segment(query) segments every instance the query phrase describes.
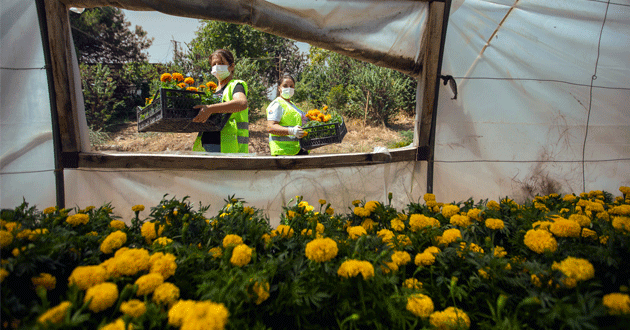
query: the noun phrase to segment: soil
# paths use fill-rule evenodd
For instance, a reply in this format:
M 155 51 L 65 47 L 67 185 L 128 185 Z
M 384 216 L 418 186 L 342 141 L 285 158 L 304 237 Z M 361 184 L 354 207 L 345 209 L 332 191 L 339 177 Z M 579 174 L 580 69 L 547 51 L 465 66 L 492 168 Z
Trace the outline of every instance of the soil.
M 154 132 L 138 133 L 136 122 L 130 122 L 113 128 L 111 132 L 101 135 L 98 142 L 93 140 L 93 150 L 101 150 L 127 152 L 157 152 L 180 151 L 190 151 L 198 133 L 164 133 Z M 371 152 L 376 146 L 389 147 L 403 139 L 400 134 L 401 131 L 413 130 L 414 118 L 401 113 L 394 119 L 389 127 L 364 125 L 362 120 L 350 120 L 346 122 L 348 132 L 341 143 L 328 145 L 311 150 L 311 154 L 329 154 L 363 152 Z M 261 155 L 270 155 L 269 149 L 268 136 L 266 129 L 266 118 L 249 124 L 250 135 L 249 152 Z

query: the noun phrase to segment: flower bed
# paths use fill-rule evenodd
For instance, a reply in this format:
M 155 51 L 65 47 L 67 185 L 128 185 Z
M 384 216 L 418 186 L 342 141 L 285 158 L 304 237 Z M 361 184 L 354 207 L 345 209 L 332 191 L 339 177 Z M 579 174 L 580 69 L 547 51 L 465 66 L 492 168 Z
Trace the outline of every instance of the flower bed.
M 134 206 L 136 217 L 126 224 L 113 214 L 111 205 L 60 210 L 52 206 L 41 211 L 24 203 L 13 210 L 3 210 L 0 233 L 2 316 L 3 328 L 39 329 L 124 329 L 129 322 L 137 329 L 312 329 L 330 328 L 353 329 L 561 329 L 628 329 L 630 308 L 630 187 L 620 187 L 621 197 L 597 190 L 582 194 L 538 196 L 532 201 L 520 205 L 507 198 L 497 201 L 438 203 L 433 194 L 425 194 L 423 203 L 411 203 L 399 211 L 386 202 L 355 200 L 347 213 L 335 212 L 324 199 L 312 205 L 297 195 L 281 213 L 281 224 L 273 230 L 261 211 L 230 195 L 218 214 L 206 217 L 209 207 L 200 205 L 196 211 L 187 199 L 165 198 L 155 207 Z

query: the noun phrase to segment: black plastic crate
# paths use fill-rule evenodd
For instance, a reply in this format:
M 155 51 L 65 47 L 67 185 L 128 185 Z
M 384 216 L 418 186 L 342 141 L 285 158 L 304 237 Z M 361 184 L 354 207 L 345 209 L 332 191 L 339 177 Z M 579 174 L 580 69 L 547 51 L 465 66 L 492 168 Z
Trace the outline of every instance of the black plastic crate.
M 191 120 L 199 114 L 199 109 L 193 109 L 194 106 L 202 104 L 201 96 L 205 93 L 185 90 L 166 89 L 161 88 L 151 104 L 143 108 L 138 107 L 137 114 L 138 132 L 173 132 L 184 133 L 214 131 L 221 131 L 232 114 L 228 113 L 212 114 L 205 123 L 196 123 Z
M 346 123 L 342 121 L 341 124 L 336 123 L 319 125 L 314 127 L 307 127 L 303 129 L 309 134 L 305 137 L 300 139 L 300 144 L 303 149 L 309 150 L 335 143 L 341 143 L 347 132 Z

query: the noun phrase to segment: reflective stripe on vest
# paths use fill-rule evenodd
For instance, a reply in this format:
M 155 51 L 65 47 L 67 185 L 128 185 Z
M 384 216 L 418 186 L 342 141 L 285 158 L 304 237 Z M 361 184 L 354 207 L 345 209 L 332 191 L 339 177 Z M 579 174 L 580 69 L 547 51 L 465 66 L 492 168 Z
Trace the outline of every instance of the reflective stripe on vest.
M 269 142 L 271 155 L 296 155 L 300 150 L 299 140 L 292 136 L 284 136 L 272 134 L 269 134 L 270 140 Z M 294 126 L 301 125 L 302 121 L 302 115 L 288 102 L 280 97 L 278 97 L 272 102 L 276 102 L 283 108 L 283 115 L 279 123 L 280 126 Z
M 221 153 L 248 153 L 249 134 L 248 125 L 248 109 L 244 109 L 244 110 L 231 114 L 228 121 L 220 133 L 220 137 Z M 222 98 L 222 102 L 225 102 L 233 100 L 233 93 L 235 86 L 239 83 L 243 85 L 246 97 L 248 94 L 248 86 L 243 80 L 233 80 L 228 83 L 224 90 Z M 201 137 L 203 133 L 200 133 L 197 138 L 193 146 L 193 151 L 205 151 L 201 144 Z

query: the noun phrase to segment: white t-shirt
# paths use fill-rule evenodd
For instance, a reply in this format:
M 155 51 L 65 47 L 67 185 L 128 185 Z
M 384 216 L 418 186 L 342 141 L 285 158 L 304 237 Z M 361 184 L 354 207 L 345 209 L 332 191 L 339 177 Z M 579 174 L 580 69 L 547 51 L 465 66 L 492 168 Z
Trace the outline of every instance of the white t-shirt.
M 280 122 L 284 113 L 284 110 L 280 104 L 277 100 L 273 100 L 269 105 L 267 109 L 267 120 Z M 286 102 L 288 103 L 297 111 L 303 116 L 305 116 L 305 113 L 290 102 Z

